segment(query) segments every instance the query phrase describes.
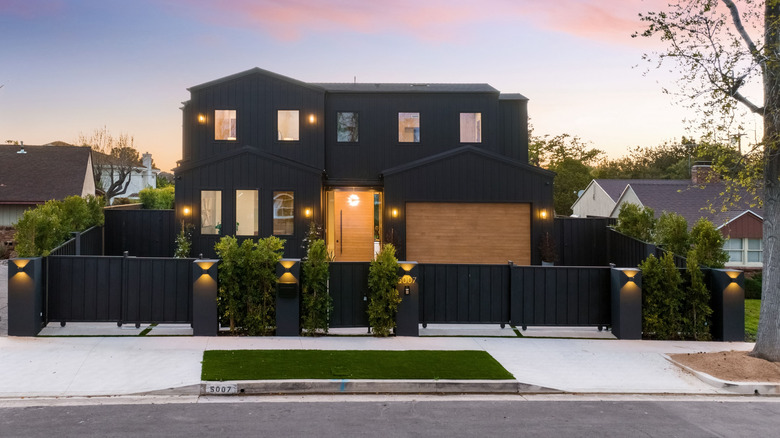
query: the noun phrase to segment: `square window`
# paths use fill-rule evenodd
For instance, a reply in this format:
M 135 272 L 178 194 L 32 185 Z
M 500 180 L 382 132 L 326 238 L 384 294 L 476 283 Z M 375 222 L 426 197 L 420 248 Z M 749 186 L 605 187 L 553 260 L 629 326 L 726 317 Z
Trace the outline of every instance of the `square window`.
M 292 235 L 294 231 L 294 191 L 278 191 L 273 193 L 273 235 Z
M 237 138 L 237 118 L 236 110 L 215 110 L 215 140 L 228 140 L 235 141 Z
M 481 143 L 481 113 L 460 113 L 460 143 Z
M 419 143 L 420 141 L 420 113 L 416 113 L 398 112 L 398 128 L 399 142 L 406 143 L 406 142 Z
M 245 236 L 257 236 L 259 233 L 259 217 L 258 190 L 236 190 L 236 235 Z
M 283 141 L 299 141 L 299 110 L 278 110 L 278 140 Z
M 201 191 L 201 234 L 206 235 L 216 235 L 220 234 L 222 225 L 221 222 L 221 191 Z
M 354 112 L 337 112 L 337 142 L 358 142 L 358 113 Z

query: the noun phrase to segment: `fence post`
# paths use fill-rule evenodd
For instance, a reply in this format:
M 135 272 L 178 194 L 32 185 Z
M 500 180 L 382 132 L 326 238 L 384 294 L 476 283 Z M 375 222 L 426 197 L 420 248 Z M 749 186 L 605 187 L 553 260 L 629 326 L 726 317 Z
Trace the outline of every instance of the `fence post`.
M 300 336 L 300 276 L 301 268 L 300 259 L 282 259 L 276 266 L 277 283 L 276 294 L 276 336 Z
M 739 342 L 744 341 L 744 273 L 738 270 L 728 269 L 711 269 L 711 278 L 710 285 L 712 309 L 712 335 L 714 339 L 729 342 L 735 341 Z
M 416 281 L 418 274 L 418 267 L 417 262 L 407 261 L 399 261 L 401 278 L 397 287 L 401 300 L 399 304 L 396 319 L 396 336 L 419 336 L 419 286 Z
M 42 258 L 19 258 L 10 260 L 8 267 L 8 335 L 13 336 L 37 336 L 42 327 L 43 309 L 43 281 Z
M 75 247 L 75 255 L 80 257 L 81 253 L 81 232 L 79 232 L 73 231 L 75 232 L 70 232 L 71 237 L 74 239 Z
M 620 339 L 641 339 L 642 327 L 642 305 L 641 272 L 635 268 L 611 268 L 611 309 L 612 331 L 615 336 Z
M 193 315 L 192 324 L 194 336 L 217 336 L 218 330 L 217 294 L 218 286 L 218 270 L 217 268 L 218 260 L 208 259 L 198 259 L 193 262 L 192 269 L 193 292 L 192 309 Z

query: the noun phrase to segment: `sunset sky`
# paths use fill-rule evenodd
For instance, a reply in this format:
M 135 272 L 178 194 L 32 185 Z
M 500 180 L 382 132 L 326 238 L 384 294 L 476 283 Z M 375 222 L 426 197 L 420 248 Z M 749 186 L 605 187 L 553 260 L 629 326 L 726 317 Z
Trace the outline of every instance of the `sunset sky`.
M 573 134 L 616 157 L 632 146 L 652 146 L 684 136 L 686 111 L 660 89 L 673 85 L 673 76 L 663 70 L 652 70 L 646 75 L 641 55 L 658 47 L 651 41 L 629 36 L 642 27 L 636 14 L 665 7 L 666 0 L 245 0 L 220 1 L 200 0 L 0 0 L 0 141 L 17 140 L 29 144 L 42 144 L 58 140 L 74 143 L 78 136 L 105 126 L 113 135 L 132 134 L 139 152 L 152 152 L 157 166 L 168 172 L 181 156 L 181 102 L 190 99 L 186 88 L 257 66 L 307 82 L 470 82 L 488 83 L 503 92 L 519 92 L 529 98 L 529 111 L 535 134 Z M 753 124 L 749 124 L 748 140 L 753 140 Z

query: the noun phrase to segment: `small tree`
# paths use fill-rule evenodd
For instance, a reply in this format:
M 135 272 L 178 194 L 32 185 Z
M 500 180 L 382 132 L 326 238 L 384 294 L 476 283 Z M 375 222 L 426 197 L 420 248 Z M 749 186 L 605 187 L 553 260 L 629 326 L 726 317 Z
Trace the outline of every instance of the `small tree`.
M 729 259 L 728 253 L 723 250 L 724 240 L 722 235 L 708 219 L 700 218 L 693 227 L 691 231 L 692 248 L 696 253 L 696 257 L 700 264 L 714 268 L 723 268 Z
M 302 327 L 304 335 L 315 335 L 319 329 L 327 335 L 329 326 L 329 315 L 332 308 L 332 299 L 328 292 L 329 266 L 329 258 L 325 242 L 321 239 L 316 239 L 310 243 L 306 257 L 302 265 L 303 276 L 302 281 Z
M 683 307 L 682 332 L 688 336 L 696 340 L 711 340 L 709 328 L 709 316 L 713 313 L 709 305 L 710 297 L 710 292 L 704 282 L 704 275 L 699 266 L 696 251 L 690 250 L 687 255 L 687 270 L 686 274 L 688 281 L 688 285 L 684 299 Z
M 688 225 L 686 219 L 677 213 L 671 212 L 663 212 L 656 223 L 655 232 L 655 243 L 664 249 L 680 256 L 685 256 L 690 249 L 690 236 L 688 232 Z
M 395 325 L 398 304 L 402 301 L 396 287 L 399 281 L 398 271 L 399 267 L 398 261 L 395 255 L 395 249 L 392 244 L 385 244 L 375 260 L 371 262 L 368 279 L 368 287 L 371 294 L 368 309 L 369 323 L 373 330 L 375 336 L 384 337 L 389 336 Z
M 644 336 L 649 338 L 662 339 L 673 339 L 678 338 L 681 327 L 681 294 L 680 287 L 682 280 L 680 273 L 675 266 L 672 253 L 667 253 L 659 259 L 651 255 L 639 265 L 642 272 L 642 309 L 643 317 L 642 324 Z
M 16 250 L 20 257 L 31 257 L 48 256 L 50 251 L 66 239 L 70 230 L 62 222 L 62 216 L 60 204 L 56 201 L 49 201 L 32 209 L 28 209 L 14 226 L 16 230 L 14 238 L 16 242 Z
M 621 233 L 645 242 L 652 242 L 656 222 L 653 209 L 648 207 L 644 207 L 640 209 L 638 205 L 630 203 L 625 203 L 620 206 L 617 224 L 615 229 Z
M 95 182 L 96 186 L 104 190 L 106 199 L 110 200 L 119 195 L 125 194 L 130 182 L 133 168 L 141 163 L 139 152 L 135 149 L 133 137 L 123 134 L 116 138 L 111 135 L 107 128 L 103 127 L 102 129 L 97 129 L 89 136 L 80 134 L 77 140 L 77 144 L 90 147 L 93 151 L 92 158 Z

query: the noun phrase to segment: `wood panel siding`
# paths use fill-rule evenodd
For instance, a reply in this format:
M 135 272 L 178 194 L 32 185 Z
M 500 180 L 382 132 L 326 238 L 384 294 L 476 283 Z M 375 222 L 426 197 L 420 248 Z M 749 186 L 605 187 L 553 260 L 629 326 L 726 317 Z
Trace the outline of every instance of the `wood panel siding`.
M 720 230 L 723 235 L 728 238 L 744 238 L 761 239 L 763 235 L 763 221 L 756 216 L 750 213 L 746 213 L 723 226 Z
M 334 261 L 369 261 L 373 258 L 374 244 L 374 192 L 368 191 L 334 191 L 334 216 L 335 222 L 334 226 L 335 238 Z M 350 196 L 357 196 L 358 201 L 356 205 L 350 205 Z
M 406 233 L 407 258 L 422 263 L 455 263 L 498 264 L 505 263 L 510 260 L 521 265 L 531 264 L 530 217 L 530 204 L 521 203 L 407 203 L 406 208 Z

